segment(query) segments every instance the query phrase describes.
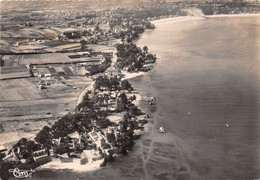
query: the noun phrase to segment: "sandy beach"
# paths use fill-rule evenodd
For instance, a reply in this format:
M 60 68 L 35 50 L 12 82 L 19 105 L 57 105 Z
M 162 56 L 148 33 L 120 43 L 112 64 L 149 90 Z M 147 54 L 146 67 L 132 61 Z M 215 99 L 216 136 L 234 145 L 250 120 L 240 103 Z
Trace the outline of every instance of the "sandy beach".
M 201 19 L 205 19 L 204 16 L 183 16 L 179 17 L 172 17 L 160 19 L 151 21 L 155 26 L 161 25 L 165 24 L 178 22 L 189 21 Z
M 260 16 L 259 12 L 258 14 L 222 14 L 212 15 L 196 16 L 189 16 L 173 17 L 166 18 L 154 20 L 150 21 L 156 26 L 171 23 L 181 22 L 186 21 L 192 21 L 202 19 L 208 18 L 223 17 L 249 17 Z
M 141 76 L 145 74 L 145 72 L 128 72 L 124 71 L 121 73 L 125 76 L 121 79 L 124 80 L 126 80 L 138 77 L 139 76 Z

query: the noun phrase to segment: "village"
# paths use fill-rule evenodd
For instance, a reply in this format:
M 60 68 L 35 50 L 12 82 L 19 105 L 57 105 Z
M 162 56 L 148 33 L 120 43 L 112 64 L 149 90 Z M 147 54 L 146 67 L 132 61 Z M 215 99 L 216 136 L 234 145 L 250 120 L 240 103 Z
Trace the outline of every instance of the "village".
M 79 97 L 76 108 L 50 125 L 44 127 L 36 134 L 35 138 L 22 138 L 15 144 L 8 148 L 1 146 L 1 160 L 3 169 L 12 167 L 27 168 L 35 168 L 46 163 L 51 164 L 70 163 L 77 162 L 82 165 L 89 165 L 94 163 L 98 167 L 104 166 L 106 162 L 121 154 L 127 154 L 134 143 L 134 140 L 140 138 L 140 132 L 144 130 L 144 126 L 148 121 L 149 115 L 142 113 L 138 107 L 138 103 L 141 99 L 140 95 L 133 88 L 125 76 L 125 72 L 139 73 L 139 71 L 146 71 L 151 70 L 149 66 L 155 62 L 156 56 L 151 54 L 148 50 L 148 47 L 139 48 L 131 42 L 124 41 L 121 45 L 116 45 L 117 48 L 112 52 L 72 53 L 59 55 L 63 61 L 56 60 L 50 61 L 51 57 L 47 54 L 42 54 L 39 62 L 29 63 L 25 65 L 31 78 L 36 78 L 38 82 L 33 85 L 42 93 L 51 89 L 58 81 L 64 83 L 68 80 L 76 76 L 91 77 L 93 83 L 86 88 Z M 68 61 L 67 65 L 65 55 L 76 61 Z M 44 62 L 44 59 L 49 60 L 49 62 Z M 127 59 L 131 55 L 131 60 Z M 79 60 L 84 58 L 84 62 Z M 48 116 L 52 113 L 46 113 Z M 24 62 L 22 58 L 20 62 Z M 152 99 L 152 103 L 156 102 Z M 73 89 L 77 87 L 70 87 Z
M 97 77 L 94 81 L 93 88 L 88 91 L 73 112 L 60 119 L 50 127 L 45 126 L 36 136 L 35 139 L 30 139 L 22 138 L 14 145 L 9 149 L 2 147 L 1 152 L 1 161 L 5 164 L 14 165 L 18 167 L 29 168 L 33 168 L 51 161 L 57 163 L 57 159 L 62 163 L 68 162 L 73 163 L 76 158 L 82 166 L 89 163 L 94 163 L 100 166 L 104 166 L 107 161 L 123 153 L 124 154 L 128 152 L 134 143 L 133 140 L 138 139 L 140 135 L 140 131 L 144 130 L 144 124 L 148 122 L 149 115 L 143 114 L 137 106 L 139 100 L 141 99 L 127 80 L 121 80 L 122 74 L 116 68 L 112 67 L 107 70 L 105 74 Z M 120 118 L 110 118 L 119 113 Z

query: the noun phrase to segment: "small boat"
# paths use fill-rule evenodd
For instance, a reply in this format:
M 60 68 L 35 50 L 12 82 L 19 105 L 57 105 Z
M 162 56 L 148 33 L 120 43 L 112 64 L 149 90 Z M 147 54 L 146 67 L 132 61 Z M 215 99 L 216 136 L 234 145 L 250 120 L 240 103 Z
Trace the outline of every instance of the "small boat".
M 161 133 L 165 133 L 166 132 L 164 128 L 162 126 L 159 128 L 160 132 Z
M 227 120 L 226 125 L 228 128 L 229 126 L 229 124 Z

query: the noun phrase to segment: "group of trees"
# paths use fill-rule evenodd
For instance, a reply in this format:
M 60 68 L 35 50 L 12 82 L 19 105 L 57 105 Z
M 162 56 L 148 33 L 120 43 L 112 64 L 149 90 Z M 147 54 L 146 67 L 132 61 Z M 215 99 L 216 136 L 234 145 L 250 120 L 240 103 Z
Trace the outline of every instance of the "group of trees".
M 63 35 L 64 35 L 69 39 L 71 39 L 80 38 L 82 34 L 80 31 L 67 31 L 69 32 L 64 32 Z
M 102 126 L 105 127 L 112 124 L 108 121 L 105 121 L 107 116 L 107 112 L 98 111 L 94 111 L 93 108 L 96 102 L 95 103 L 95 98 L 90 99 L 88 95 L 88 93 L 86 93 L 81 103 L 77 105 L 74 112 L 68 114 L 61 118 L 57 121 L 50 127 L 46 126 L 41 130 L 39 132 L 35 137 L 35 141 L 45 146 L 45 147 L 49 147 L 53 145 L 52 140 L 55 139 L 59 139 L 57 138 L 62 137 L 64 138 L 68 136 L 68 134 L 75 132 L 75 131 L 80 132 L 90 131 L 93 127 L 93 120 L 96 120 L 98 123 L 102 121 Z
M 57 121 L 50 127 L 46 126 L 41 130 L 39 132 L 35 137 L 35 141 L 45 146 L 46 147 L 48 147 L 52 145 L 52 140 L 61 137 L 66 137 L 67 135 L 76 131 L 81 132 L 92 129 L 91 124 L 91 119 L 93 119 L 97 118 L 97 114 L 93 111 L 94 102 L 90 99 L 89 98 L 87 93 L 83 98 L 82 102 L 75 108 L 75 112 L 74 113 L 70 113 L 61 118 Z M 86 112 L 88 113 L 81 113 L 82 111 Z
M 144 65 L 146 60 L 154 60 L 155 62 L 156 57 L 150 53 L 148 53 L 148 47 L 146 46 L 144 46 L 142 50 L 141 48 L 136 46 L 137 45 L 131 42 L 129 43 L 118 44 L 116 48 L 117 48 L 117 55 L 118 57 L 117 62 L 117 66 L 120 70 L 121 69 L 127 68 L 127 72 L 128 71 L 140 70 L 143 66 Z
M 119 69 L 123 69 L 126 67 L 131 67 L 135 69 L 139 69 L 142 67 L 142 63 L 137 59 L 138 56 L 142 54 L 142 52 L 141 48 L 139 48 L 133 43 L 132 42 L 128 43 L 118 44 L 116 48 L 117 48 L 117 55 L 118 57 L 117 62 L 117 66 Z
M 128 80 L 122 80 L 121 83 L 120 89 L 123 90 L 133 90 L 133 88 L 131 84 L 130 84 Z
M 134 121 L 131 121 L 131 115 L 127 112 L 126 112 L 123 117 L 123 118 L 119 123 L 120 129 L 122 134 L 123 134 L 120 138 L 118 142 L 118 148 L 122 149 L 121 150 L 121 153 L 126 154 L 128 149 L 129 150 L 132 147 L 133 143 L 133 138 L 134 130 L 136 126 Z
M 95 89 L 99 89 L 100 90 L 104 89 L 109 90 L 133 90 L 133 88 L 129 82 L 128 80 L 122 80 L 121 82 L 120 78 L 116 77 L 109 78 L 106 76 L 99 76 L 95 81 L 95 86 L 94 84 Z
M 61 137 L 65 138 L 70 134 L 76 132 L 74 131 L 81 132 L 90 131 L 92 127 L 91 120 L 93 117 L 89 117 L 91 113 L 87 114 L 84 114 L 77 112 L 73 113 L 70 113 L 66 115 L 57 121 L 50 127 L 45 126 L 35 137 L 35 141 L 45 146 L 45 147 L 49 147 L 53 145 L 53 139 L 57 139 Z M 97 116 L 93 114 L 96 112 L 93 112 L 92 116 L 95 116 L 96 119 L 98 117 Z
M 111 90 L 109 91 L 113 90 L 117 90 L 119 87 L 120 82 L 119 78 L 115 77 L 109 78 L 106 76 L 98 76 L 100 77 L 96 78 L 94 88 L 96 89 L 103 90 L 101 89 Z
M 18 147 L 19 149 L 19 153 L 17 153 L 17 158 L 19 159 L 23 159 L 32 160 L 33 154 L 33 152 L 39 150 L 43 148 L 44 147 L 40 144 L 34 142 L 36 141 L 29 140 L 26 138 L 22 138 L 15 144 L 14 144 L 12 148 L 16 151 L 14 152 L 18 152 Z
M 103 63 L 99 65 L 92 65 L 88 67 L 85 68 L 90 72 L 90 75 L 93 75 L 99 73 L 103 73 L 109 66 L 110 68 L 111 62 L 111 58 L 109 57 L 107 57 Z

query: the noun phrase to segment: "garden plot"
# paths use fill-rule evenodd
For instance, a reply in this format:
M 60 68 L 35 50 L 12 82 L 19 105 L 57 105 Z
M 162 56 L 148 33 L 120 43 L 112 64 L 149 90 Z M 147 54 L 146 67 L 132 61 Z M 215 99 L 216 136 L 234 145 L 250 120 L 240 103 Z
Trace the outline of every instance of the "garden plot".
M 9 80 L 4 80 L 0 81 L 1 88 L 0 97 L 0 102 L 2 105 L 1 101 L 19 101 L 28 100 L 37 99 L 41 98 L 41 94 L 40 96 L 39 91 L 32 83 L 25 79 L 11 79 Z

